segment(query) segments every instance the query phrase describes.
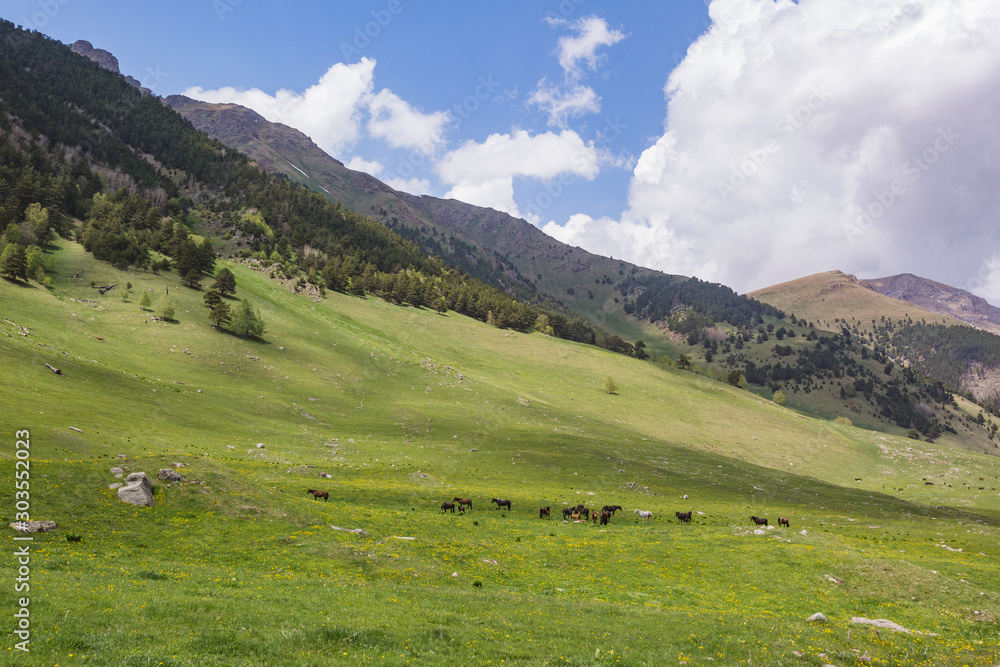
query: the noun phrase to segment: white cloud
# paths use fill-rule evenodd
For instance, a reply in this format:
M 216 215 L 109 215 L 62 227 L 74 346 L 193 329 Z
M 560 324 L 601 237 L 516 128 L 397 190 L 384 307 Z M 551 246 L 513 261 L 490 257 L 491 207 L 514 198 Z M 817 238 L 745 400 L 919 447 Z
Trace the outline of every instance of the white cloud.
M 711 29 L 694 43 L 667 81 L 667 123 L 663 135 L 641 155 L 634 169 L 627 209 L 618 221 L 575 218 L 559 238 L 670 272 L 693 274 L 747 290 L 837 267 L 869 278 L 907 271 L 997 297 L 1000 292 L 990 258 L 1000 256 L 1000 197 L 997 190 L 1000 147 L 1000 51 L 994 47 L 1000 34 L 1000 4 L 969 0 L 840 0 L 836 2 L 715 0 L 710 4 Z
M 445 144 L 444 134 L 447 125 L 451 120 L 451 114 L 447 111 L 425 114 L 417 110 L 388 89 L 383 89 L 369 99 L 368 109 L 371 115 L 367 125 L 370 136 L 381 138 L 394 148 L 413 148 L 425 154 L 433 154 Z
M 558 60 L 568 78 L 575 79 L 582 75 L 581 60 L 591 69 L 595 69 L 599 59 L 597 51 L 600 46 L 611 46 L 624 39 L 626 35 L 621 31 L 610 29 L 604 19 L 596 16 L 589 16 L 568 24 L 576 32 L 576 36 L 564 36 L 558 39 Z
M 359 137 L 362 111 L 373 87 L 375 60 L 363 57 L 360 62 L 350 65 L 339 63 L 332 66 L 317 83 L 302 93 L 283 89 L 271 96 L 259 89 L 240 90 L 230 87 L 213 90 L 205 90 L 199 87 L 190 88 L 183 93 L 191 98 L 214 103 L 236 103 L 253 109 L 269 121 L 286 124 L 301 131 L 310 137 L 327 153 L 335 155 L 355 144 Z
M 358 156 L 353 156 L 344 163 L 347 168 L 353 170 L 367 173 L 372 176 L 378 177 L 384 171 L 384 167 L 380 162 L 372 160 L 366 160 Z
M 568 26 L 576 32 L 576 36 L 564 36 L 558 39 L 558 60 L 564 71 L 564 85 L 550 84 L 545 78 L 541 79 L 528 99 L 529 105 L 540 107 L 549 115 L 548 122 L 550 126 L 565 128 L 569 118 L 600 111 L 600 98 L 593 88 L 578 83 L 584 73 L 581 60 L 591 69 L 596 69 L 599 58 L 597 52 L 600 46 L 611 46 L 625 38 L 625 33 L 610 29 L 604 19 L 592 15 L 572 23 L 562 20 L 548 18 L 547 23 L 554 27 Z
M 444 155 L 436 167 L 441 180 L 452 188 L 446 195 L 473 204 L 497 209 L 519 217 L 523 217 L 514 201 L 514 177 L 522 177 L 549 181 L 561 176 L 580 177 L 591 180 L 598 174 L 602 156 L 592 143 L 586 142 L 574 131 L 565 130 L 558 134 L 551 132 L 533 135 L 524 130 L 517 130 L 509 134 L 492 134 L 482 143 L 470 141 Z
M 434 195 L 430 182 L 426 179 L 412 177 L 410 178 L 388 178 L 383 181 L 390 187 L 397 191 L 415 195 Z
M 574 86 L 571 90 L 565 91 L 560 87 L 551 85 L 543 78 L 528 99 L 529 104 L 540 107 L 549 114 L 549 126 L 565 127 L 568 119 L 572 117 L 577 117 L 586 113 L 596 113 L 600 111 L 600 98 L 592 88 L 580 85 Z

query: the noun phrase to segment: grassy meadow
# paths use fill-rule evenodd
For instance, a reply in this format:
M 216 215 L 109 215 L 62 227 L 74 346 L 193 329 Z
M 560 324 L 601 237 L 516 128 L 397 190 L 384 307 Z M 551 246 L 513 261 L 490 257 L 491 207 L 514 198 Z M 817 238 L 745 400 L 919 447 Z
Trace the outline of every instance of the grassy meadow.
M 36 536 L 31 548 L 31 653 L 2 646 L 11 665 L 856 665 L 1000 665 L 1000 458 L 811 418 L 750 393 L 694 375 L 540 335 L 498 330 L 470 319 L 334 294 L 316 302 L 243 265 L 234 264 L 239 298 L 250 298 L 268 324 L 263 341 L 247 341 L 211 328 L 200 292 L 179 286 L 177 274 L 125 273 L 94 261 L 75 244 L 61 240 L 51 290 L 0 281 L 0 442 L 0 517 L 14 520 L 14 431 L 31 431 L 31 518 L 57 520 L 59 529 Z M 121 503 L 112 489 L 112 467 L 146 472 L 154 482 L 156 506 L 142 509 Z M 624 506 L 608 526 L 561 521 L 563 506 Z M 167 288 L 176 308 L 175 322 L 151 317 Z M 852 617 L 893 620 L 911 633 L 851 623 Z M 465 515 L 438 510 L 456 495 L 474 500 Z M 12 555 L 0 560 L 0 573 L 12 591 L 17 565 Z M 158 469 L 178 466 L 186 481 L 170 484 L 155 478 Z M 767 517 L 773 527 L 755 532 L 749 515 Z M 695 511 L 691 525 L 678 524 L 674 511 Z M 141 290 L 151 290 L 152 309 L 139 309 Z M 312 499 L 306 489 L 328 490 L 329 502 Z M 493 497 L 511 499 L 512 510 L 497 510 Z M 805 621 L 817 611 L 829 617 L 825 624 Z M 127 303 L 119 291 L 128 280 L 134 287 Z M 540 506 L 552 507 L 552 520 L 538 519 Z M 90 284 L 120 286 L 101 296 Z M 643 523 L 633 510 L 654 512 Z

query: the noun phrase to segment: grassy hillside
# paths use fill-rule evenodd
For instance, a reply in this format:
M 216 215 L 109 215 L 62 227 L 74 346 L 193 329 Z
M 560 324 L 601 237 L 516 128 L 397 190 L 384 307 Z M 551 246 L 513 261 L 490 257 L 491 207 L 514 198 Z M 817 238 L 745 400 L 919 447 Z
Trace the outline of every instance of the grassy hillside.
M 548 337 L 502 331 L 463 317 L 333 294 L 320 303 L 292 293 L 243 265 L 232 265 L 242 297 L 250 297 L 268 322 L 264 342 L 248 341 L 211 330 L 200 292 L 180 287 L 175 274 L 119 273 L 65 240 L 57 253 L 53 290 L 1 282 L 0 359 L 4 366 L 0 506 L 7 523 L 13 518 L 14 431 L 31 430 L 31 513 L 61 526 L 31 543 L 32 653 L 10 652 L 10 664 L 312 665 L 317 664 L 708 664 L 852 664 L 866 654 L 873 664 L 992 665 L 1000 659 L 997 539 L 1000 534 L 1000 461 L 950 447 L 912 441 L 805 417 L 749 393 L 693 375 Z M 149 473 L 179 463 L 185 483 L 156 482 L 155 508 L 133 508 L 116 500 L 110 467 Z M 559 521 L 563 506 L 624 506 L 607 527 Z M 154 304 L 169 287 L 177 322 L 156 321 L 137 306 L 140 290 L 152 290 Z M 850 623 L 853 616 L 889 619 L 921 634 L 896 633 Z M 749 515 L 790 518 L 791 527 L 754 532 Z M 438 506 L 455 495 L 474 499 L 467 515 L 440 513 Z M 133 283 L 129 304 L 116 289 L 100 296 L 89 284 Z M 673 512 L 694 510 L 693 525 L 678 524 Z M 308 488 L 328 490 L 329 503 L 307 497 Z M 494 496 L 513 500 L 510 512 L 489 504 Z M 8 582 L 16 576 L 12 558 L 0 566 Z M 829 616 L 825 625 L 805 622 L 816 611 Z M 640 523 L 634 509 L 653 511 L 652 520 Z M 553 520 L 537 518 L 542 505 L 552 506 Z M 366 536 L 333 530 L 331 526 L 364 529 Z M 608 376 L 619 386 L 616 395 L 603 390 Z
M 863 286 L 854 276 L 837 271 L 828 271 L 751 292 L 747 295 L 780 308 L 827 330 L 838 330 L 837 317 L 852 323 L 857 321 L 862 329 L 871 329 L 872 320 L 888 319 L 901 320 L 911 318 L 915 321 L 953 325 L 963 324 L 960 320 L 927 310 L 919 306 L 887 297 Z

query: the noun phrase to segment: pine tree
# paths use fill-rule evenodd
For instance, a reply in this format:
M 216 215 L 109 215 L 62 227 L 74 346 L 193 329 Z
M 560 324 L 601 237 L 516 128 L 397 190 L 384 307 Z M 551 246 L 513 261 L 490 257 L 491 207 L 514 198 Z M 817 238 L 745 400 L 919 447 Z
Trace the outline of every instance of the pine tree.
M 17 243 L 10 243 L 4 250 L 2 257 L 0 257 L 0 273 L 5 276 L 13 280 L 18 280 L 27 281 L 27 258 L 24 249 Z
M 151 299 L 147 290 L 143 290 L 142 296 L 139 303 L 140 307 L 144 309 L 151 307 Z
M 782 391 L 779 389 L 774 392 L 773 400 L 777 405 L 784 406 L 786 403 L 786 398 Z
M 220 299 L 211 309 L 209 316 L 210 320 L 214 323 L 217 330 L 221 330 L 223 324 L 228 324 L 232 317 L 229 305 Z
M 221 268 L 218 272 L 210 289 L 218 291 L 222 296 L 232 296 L 235 292 L 237 286 L 234 274 L 227 268 Z
M 165 320 L 173 320 L 175 313 L 175 308 L 172 300 L 169 295 L 165 295 L 160 302 L 160 308 L 161 318 Z
M 232 332 L 239 336 L 249 338 L 260 338 L 263 334 L 265 330 L 265 323 L 256 310 L 248 300 L 244 299 L 237 305 L 233 314 L 230 328 Z

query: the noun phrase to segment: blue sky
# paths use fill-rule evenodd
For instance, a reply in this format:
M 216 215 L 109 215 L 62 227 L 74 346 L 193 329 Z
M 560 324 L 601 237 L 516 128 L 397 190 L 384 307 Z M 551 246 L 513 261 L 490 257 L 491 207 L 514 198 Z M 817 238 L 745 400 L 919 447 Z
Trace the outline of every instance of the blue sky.
M 7 0 L 0 15 L 68 43 L 82 38 L 117 55 L 122 69 L 162 96 L 181 92 L 200 99 L 241 103 L 307 133 L 330 154 L 407 192 L 457 198 L 525 218 L 561 241 L 661 270 L 725 282 L 741 292 L 836 268 L 868 279 L 908 271 L 1000 301 L 1000 123 L 1000 3 L 965 0 L 686 0 L 601 3 L 590 0 L 491 3 L 400 0 L 278 3 L 255 0 L 183 0 L 161 3 Z

